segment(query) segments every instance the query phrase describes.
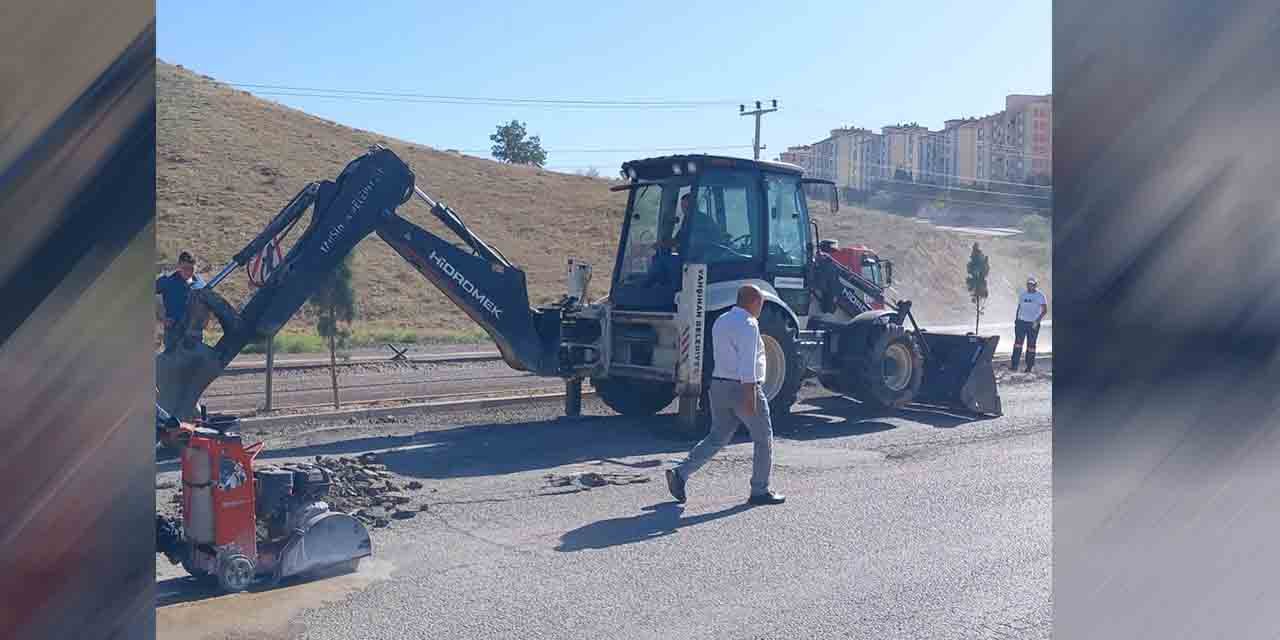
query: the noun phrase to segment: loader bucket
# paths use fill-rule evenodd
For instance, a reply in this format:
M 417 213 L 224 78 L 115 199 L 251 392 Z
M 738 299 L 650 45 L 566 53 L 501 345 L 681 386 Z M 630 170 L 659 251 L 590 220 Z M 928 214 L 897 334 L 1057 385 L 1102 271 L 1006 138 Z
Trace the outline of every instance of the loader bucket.
M 925 343 L 925 368 L 920 389 L 915 399 L 918 403 L 958 408 L 978 414 L 1002 415 L 1002 408 L 996 385 L 992 359 L 1000 336 L 939 334 L 922 331 L 915 335 Z
M 315 516 L 306 525 L 303 532 L 294 536 L 281 551 L 279 573 L 280 578 L 344 567 L 354 568 L 362 558 L 372 556 L 371 540 L 367 528 L 353 516 L 343 513 L 328 511 Z

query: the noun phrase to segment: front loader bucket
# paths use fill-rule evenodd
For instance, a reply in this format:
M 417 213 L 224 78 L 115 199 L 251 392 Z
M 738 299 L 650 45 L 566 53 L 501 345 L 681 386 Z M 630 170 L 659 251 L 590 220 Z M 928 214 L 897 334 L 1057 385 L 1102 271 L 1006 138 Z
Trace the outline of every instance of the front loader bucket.
M 331 511 L 318 514 L 310 520 L 302 533 L 296 534 L 286 545 L 280 555 L 279 578 L 316 572 L 321 570 L 345 567 L 353 568 L 361 558 L 372 556 L 371 540 L 367 528 L 352 515 Z
M 978 414 L 1001 415 L 1002 410 L 996 384 L 992 359 L 1000 336 L 955 335 L 920 332 L 915 335 L 925 343 L 925 371 L 915 402 L 959 408 Z

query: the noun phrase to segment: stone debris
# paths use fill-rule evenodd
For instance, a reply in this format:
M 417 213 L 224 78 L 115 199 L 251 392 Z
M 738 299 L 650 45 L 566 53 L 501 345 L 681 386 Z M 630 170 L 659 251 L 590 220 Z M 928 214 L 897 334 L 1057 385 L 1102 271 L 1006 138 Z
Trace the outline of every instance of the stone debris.
M 636 473 L 616 472 L 585 471 L 558 474 L 554 473 L 545 476 L 549 487 L 568 487 L 577 486 L 582 487 L 586 490 L 611 485 L 624 485 L 651 482 L 650 476 Z
M 388 526 L 391 519 L 409 519 L 417 512 L 401 507 L 412 501 L 411 497 L 401 489 L 401 485 L 389 479 L 395 477 L 379 459 L 376 454 L 367 453 L 355 458 L 347 456 L 331 457 L 317 456 L 316 463 L 330 471 L 333 476 L 329 494 L 325 499 L 333 510 L 351 513 L 367 525 L 378 527 Z M 422 483 L 414 481 L 405 485 L 409 490 L 422 489 Z

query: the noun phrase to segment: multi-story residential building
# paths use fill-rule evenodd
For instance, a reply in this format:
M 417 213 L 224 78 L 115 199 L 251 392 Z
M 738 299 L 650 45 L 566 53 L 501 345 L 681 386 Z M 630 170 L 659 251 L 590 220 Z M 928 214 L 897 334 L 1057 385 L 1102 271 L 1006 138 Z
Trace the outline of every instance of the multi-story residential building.
M 1013 145 L 1022 162 L 1019 174 L 1025 182 L 1051 183 L 1052 175 L 1052 95 L 1030 95 L 1014 94 L 1006 97 L 1006 113 L 1017 115 L 1020 144 Z
M 812 144 L 811 165 L 809 172 L 809 177 L 826 180 L 837 181 L 838 139 L 833 132 L 832 136 Z
M 796 165 L 804 169 L 806 175 L 811 174 L 813 163 L 813 150 L 811 146 L 807 145 L 790 146 L 778 156 L 779 161 Z
M 924 162 L 922 146 L 930 133 L 927 128 L 913 122 L 909 124 L 900 124 L 883 127 L 882 132 L 884 138 L 885 154 L 884 171 L 888 180 L 899 180 L 904 178 L 913 181 L 921 176 Z
M 946 155 L 943 184 L 949 186 L 976 185 L 978 170 L 978 149 L 977 145 L 979 125 L 976 118 L 948 119 L 941 134 L 945 141 L 945 151 Z
M 1034 183 L 1052 184 L 1052 96 L 1012 94 L 1007 96 L 1005 110 L 979 118 L 950 119 L 941 131 L 933 132 L 916 123 L 887 125 L 878 134 L 863 128 L 848 127 L 832 130 L 827 138 L 812 145 L 791 148 L 783 154 L 813 177 L 831 180 L 844 190 L 865 192 L 901 179 L 919 183 L 987 188 L 993 185 Z

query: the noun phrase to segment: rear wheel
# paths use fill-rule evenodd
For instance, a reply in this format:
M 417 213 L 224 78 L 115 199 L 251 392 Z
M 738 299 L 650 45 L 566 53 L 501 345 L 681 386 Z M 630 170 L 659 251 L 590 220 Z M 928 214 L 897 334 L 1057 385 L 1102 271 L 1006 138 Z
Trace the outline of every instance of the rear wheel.
M 674 384 L 623 377 L 611 377 L 591 381 L 599 398 L 611 409 L 624 416 L 645 417 L 654 415 L 669 405 L 675 397 L 675 389 Z
M 923 373 L 923 359 L 917 341 L 900 325 L 890 324 L 885 327 L 875 339 L 860 371 L 857 397 L 879 408 L 886 409 L 899 409 L 911 403 L 920 387 Z
M 766 377 L 762 386 L 765 397 L 769 400 L 771 416 L 775 417 L 788 415 L 795 402 L 804 377 L 805 369 L 797 350 L 796 331 L 784 313 L 776 307 L 766 305 L 759 320 L 761 339 L 764 344 L 766 359 Z
M 797 348 L 796 331 L 783 311 L 768 304 L 763 310 L 759 322 L 761 340 L 764 345 L 766 360 L 766 374 L 762 389 L 770 407 L 771 419 L 775 421 L 789 414 L 803 382 L 805 368 L 799 357 Z M 711 372 L 714 368 L 714 353 L 710 331 L 708 331 L 705 346 L 703 390 L 699 405 L 696 433 L 686 434 L 699 437 L 705 436 L 710 428 L 710 412 L 709 389 L 712 382 Z M 709 318 L 707 326 L 712 327 L 719 315 Z

